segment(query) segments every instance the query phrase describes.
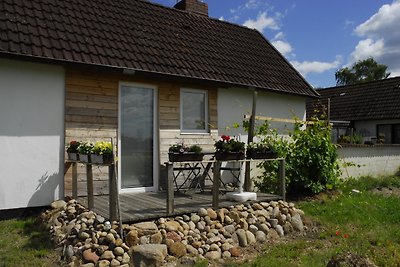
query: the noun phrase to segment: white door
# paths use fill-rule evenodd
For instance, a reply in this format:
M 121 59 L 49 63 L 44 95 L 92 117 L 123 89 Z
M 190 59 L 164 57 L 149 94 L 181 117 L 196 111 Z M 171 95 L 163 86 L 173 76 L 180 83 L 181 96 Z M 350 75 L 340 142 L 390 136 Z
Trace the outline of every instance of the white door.
M 121 83 L 120 87 L 119 102 L 120 100 L 119 115 L 119 173 L 120 189 L 124 192 L 130 192 L 135 191 L 139 192 L 150 191 L 155 191 L 157 187 L 156 181 L 157 167 L 157 158 L 155 128 L 156 106 L 156 89 L 150 86 L 138 84 Z

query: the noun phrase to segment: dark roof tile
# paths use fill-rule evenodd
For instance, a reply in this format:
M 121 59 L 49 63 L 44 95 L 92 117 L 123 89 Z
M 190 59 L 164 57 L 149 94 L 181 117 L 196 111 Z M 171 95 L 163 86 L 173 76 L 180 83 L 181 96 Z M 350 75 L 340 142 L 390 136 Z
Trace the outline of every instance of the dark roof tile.
M 358 120 L 400 119 L 400 77 L 393 77 L 393 78 L 347 86 L 332 87 L 318 90 L 318 92 L 321 96 L 321 99 L 317 100 L 311 100 L 307 101 L 307 117 L 310 117 L 314 115 L 314 110 L 316 109 L 326 108 L 329 97 L 331 105 L 330 119 L 334 120 L 347 120 L 351 121 Z
M 58 60 L 75 61 L 79 63 L 104 65 L 123 68 L 134 68 L 140 71 L 164 73 L 198 79 L 207 79 L 234 84 L 309 96 L 317 96 L 310 86 L 261 34 L 254 30 L 218 20 L 165 7 L 142 0 L 33 0 L 29 1 L 17 0 L 3 0 L 0 6 L 0 14 L 4 13 L 5 17 L 0 17 L 0 29 L 7 34 L 0 33 L 0 53 L 13 53 Z

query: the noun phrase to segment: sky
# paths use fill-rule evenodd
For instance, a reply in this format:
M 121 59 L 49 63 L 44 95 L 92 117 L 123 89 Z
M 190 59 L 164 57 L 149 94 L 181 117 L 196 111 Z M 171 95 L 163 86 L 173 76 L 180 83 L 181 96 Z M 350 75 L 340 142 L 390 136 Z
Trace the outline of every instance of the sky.
M 335 73 L 339 68 L 350 67 L 357 61 L 372 57 L 379 63 L 387 65 L 391 76 L 400 76 L 400 0 L 296 0 L 203 0 L 209 5 L 209 16 L 218 19 L 256 29 L 264 35 L 306 79 L 315 89 L 336 86 Z M 171 8 L 178 0 L 148 0 Z

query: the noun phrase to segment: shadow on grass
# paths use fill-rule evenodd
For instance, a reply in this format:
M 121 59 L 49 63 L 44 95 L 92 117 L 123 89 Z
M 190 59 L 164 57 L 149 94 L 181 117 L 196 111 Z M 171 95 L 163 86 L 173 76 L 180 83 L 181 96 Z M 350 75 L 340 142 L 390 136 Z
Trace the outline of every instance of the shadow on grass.
M 46 230 L 44 228 L 41 224 L 40 220 L 38 216 L 32 216 L 34 217 L 29 217 L 25 219 L 23 230 L 24 235 L 30 239 L 24 246 L 25 249 L 30 249 L 39 251 L 46 250 L 53 250 L 54 248 L 53 243 L 50 237 L 50 233 Z

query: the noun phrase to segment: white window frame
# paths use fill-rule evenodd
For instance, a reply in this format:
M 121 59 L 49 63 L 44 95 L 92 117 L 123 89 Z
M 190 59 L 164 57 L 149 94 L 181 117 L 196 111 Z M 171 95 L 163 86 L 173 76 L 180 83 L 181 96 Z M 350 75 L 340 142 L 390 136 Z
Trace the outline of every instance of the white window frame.
M 208 96 L 208 91 L 206 90 L 195 89 L 185 88 L 181 88 L 180 93 L 180 129 L 182 134 L 208 134 L 209 132 L 209 114 L 208 109 L 209 111 Z M 184 129 L 183 126 L 183 116 L 184 118 L 183 109 L 183 96 L 185 92 L 190 93 L 196 93 L 203 94 L 205 98 L 205 104 L 204 102 L 205 107 L 204 112 L 205 110 L 205 129 L 197 129 L 199 130 L 193 129 Z

